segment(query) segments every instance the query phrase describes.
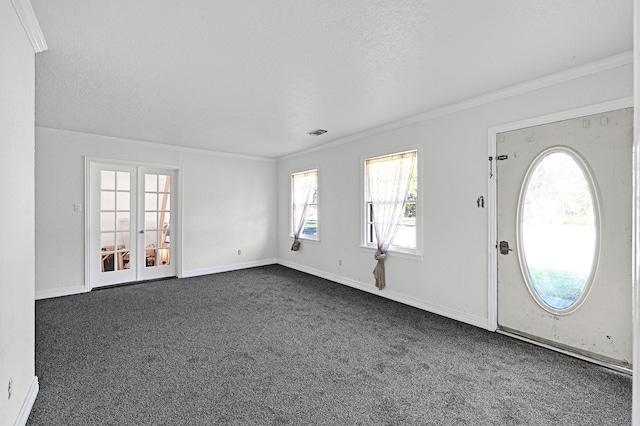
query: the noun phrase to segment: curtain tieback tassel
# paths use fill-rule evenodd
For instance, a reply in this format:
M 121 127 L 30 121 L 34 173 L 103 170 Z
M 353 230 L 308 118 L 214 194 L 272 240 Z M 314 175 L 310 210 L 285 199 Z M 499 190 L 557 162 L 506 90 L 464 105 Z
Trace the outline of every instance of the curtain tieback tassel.
M 386 286 L 384 259 L 386 258 L 387 254 L 380 249 L 378 249 L 375 254 L 374 257 L 377 262 L 376 266 L 373 271 L 373 274 L 375 278 L 375 284 L 378 289 L 381 290 Z

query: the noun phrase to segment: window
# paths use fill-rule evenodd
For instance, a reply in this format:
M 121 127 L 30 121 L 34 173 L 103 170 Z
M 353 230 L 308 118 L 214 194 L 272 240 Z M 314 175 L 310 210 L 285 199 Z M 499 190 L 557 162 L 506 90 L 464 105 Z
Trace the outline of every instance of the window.
M 365 169 L 365 245 L 374 247 L 379 245 L 377 235 L 382 239 L 381 244 L 385 252 L 389 248 L 393 250 L 412 252 L 417 251 L 417 238 L 416 225 L 418 209 L 418 183 L 417 150 L 365 159 L 364 163 Z
M 318 192 L 317 187 L 318 171 L 316 169 L 291 174 L 292 223 L 292 234 L 296 240 L 300 238 L 314 239 L 318 239 Z

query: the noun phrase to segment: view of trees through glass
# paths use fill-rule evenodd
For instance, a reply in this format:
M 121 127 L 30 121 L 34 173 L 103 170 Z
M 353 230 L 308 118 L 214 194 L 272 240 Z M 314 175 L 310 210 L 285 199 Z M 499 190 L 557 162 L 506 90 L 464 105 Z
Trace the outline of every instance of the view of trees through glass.
M 566 152 L 553 152 L 540 161 L 532 174 L 526 189 L 521 215 L 522 233 L 522 243 L 529 275 L 534 290 L 548 306 L 560 310 L 568 308 L 574 304 L 583 293 L 592 269 L 596 239 L 596 228 L 593 197 L 590 186 L 584 173 L 574 158 Z

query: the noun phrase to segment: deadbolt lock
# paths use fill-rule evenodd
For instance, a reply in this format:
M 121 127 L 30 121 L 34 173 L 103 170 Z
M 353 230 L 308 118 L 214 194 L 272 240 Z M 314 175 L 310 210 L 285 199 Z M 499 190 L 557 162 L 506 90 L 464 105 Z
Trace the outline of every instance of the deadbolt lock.
M 500 240 L 499 245 L 500 254 L 505 255 L 509 254 L 510 250 L 511 251 L 513 250 L 509 248 L 509 243 L 506 241 L 501 241 Z

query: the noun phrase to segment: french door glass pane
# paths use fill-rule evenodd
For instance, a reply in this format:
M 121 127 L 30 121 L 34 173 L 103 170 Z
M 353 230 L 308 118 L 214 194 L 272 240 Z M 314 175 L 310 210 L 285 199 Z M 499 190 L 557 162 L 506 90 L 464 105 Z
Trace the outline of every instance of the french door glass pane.
M 158 228 L 157 213 L 158 212 L 145 212 L 145 229 L 148 230 L 154 230 Z
M 158 198 L 157 193 L 146 193 L 145 196 L 145 210 L 148 211 L 157 211 L 157 200 Z
M 130 230 L 130 212 L 122 212 L 120 211 L 116 213 L 117 223 L 117 229 L 120 231 L 126 231 Z
M 128 172 L 118 172 L 117 175 L 117 189 L 120 190 L 125 191 L 129 191 L 130 189 L 130 173 Z
M 101 209 L 102 211 L 107 210 L 115 210 L 115 192 L 113 191 L 107 191 L 103 190 L 102 192 L 101 190 Z
M 115 171 L 103 170 L 101 172 L 101 183 L 100 188 L 103 190 L 115 190 Z
M 146 173 L 144 177 L 145 187 L 145 253 L 146 259 L 145 264 L 147 268 L 166 265 L 170 265 L 170 249 L 169 251 L 170 239 L 169 233 L 170 225 L 170 175 Z
M 157 186 L 157 175 L 155 174 L 145 174 L 145 191 L 148 192 L 157 192 L 158 187 Z
M 101 246 L 103 251 L 112 251 L 114 246 L 115 238 L 115 233 L 111 232 L 104 232 L 102 233 L 101 234 Z
M 113 212 L 101 212 L 101 231 L 115 231 L 115 213 Z
M 129 250 L 130 248 L 130 233 L 128 232 L 118 232 L 116 233 L 117 243 L 117 249 L 120 250 Z
M 170 184 L 170 176 L 168 175 L 159 175 L 158 178 L 159 183 L 158 190 L 161 192 L 169 192 Z
M 170 194 L 166 193 L 164 194 L 160 194 L 159 197 L 159 209 L 163 211 L 167 211 L 170 210 Z
M 151 231 L 147 230 L 145 233 L 146 237 L 146 247 L 149 248 L 154 248 L 158 246 L 157 242 L 157 238 L 158 232 L 156 231 Z
M 128 191 L 118 191 L 116 194 L 116 200 L 117 210 L 120 211 L 130 211 L 130 192 Z
M 130 201 L 131 197 L 130 186 L 131 176 L 130 172 L 107 170 L 102 170 L 100 186 L 101 190 L 100 205 L 100 231 L 101 271 L 105 273 L 128 269 L 130 253 L 130 220 L 131 208 Z

